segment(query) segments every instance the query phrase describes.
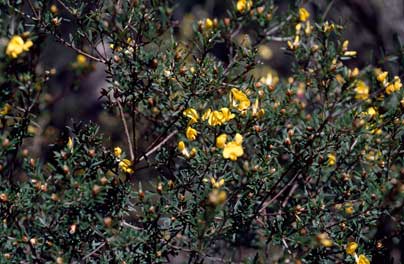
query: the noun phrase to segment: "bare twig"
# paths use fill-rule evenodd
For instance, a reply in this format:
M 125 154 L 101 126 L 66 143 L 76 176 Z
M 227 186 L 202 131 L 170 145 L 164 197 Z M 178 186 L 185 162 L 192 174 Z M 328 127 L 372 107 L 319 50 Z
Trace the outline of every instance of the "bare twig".
M 157 145 L 141 157 L 140 157 L 139 161 L 141 161 L 146 158 L 152 154 L 160 148 L 170 139 L 178 133 L 178 131 L 176 130 L 172 132 Z
M 126 137 L 128 142 L 130 155 L 132 162 L 135 158 L 133 150 L 133 145 L 132 145 L 130 133 L 128 127 L 126 120 L 124 116 L 124 112 L 121 104 L 119 100 L 117 100 L 117 103 L 121 118 L 124 128 Z
M 84 260 L 90 257 L 100 250 L 101 248 L 105 246 L 106 243 L 104 242 L 102 242 L 99 246 L 85 256 L 84 256 L 82 260 Z

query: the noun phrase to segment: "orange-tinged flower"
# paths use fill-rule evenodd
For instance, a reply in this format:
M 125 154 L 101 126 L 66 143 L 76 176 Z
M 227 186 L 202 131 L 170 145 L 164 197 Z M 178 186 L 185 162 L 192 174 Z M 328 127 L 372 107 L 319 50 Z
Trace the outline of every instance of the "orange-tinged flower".
M 7 115 L 10 111 L 11 109 L 11 105 L 7 103 L 6 103 L 0 111 L 0 115 L 5 116 L 3 115 Z
M 22 37 L 17 35 L 15 36 L 13 36 L 8 43 L 6 49 L 6 55 L 12 58 L 16 58 L 21 54 L 24 52 L 28 51 L 31 46 L 33 46 L 33 42 L 30 40 L 24 41 Z

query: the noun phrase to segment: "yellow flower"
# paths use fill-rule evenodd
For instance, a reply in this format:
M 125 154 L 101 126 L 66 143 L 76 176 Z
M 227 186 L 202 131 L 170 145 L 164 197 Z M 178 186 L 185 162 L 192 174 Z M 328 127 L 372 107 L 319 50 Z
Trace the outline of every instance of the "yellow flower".
M 303 7 L 299 9 L 299 18 L 301 22 L 305 22 L 310 17 L 310 13 Z
M 323 31 L 327 33 L 328 33 L 334 30 L 335 28 L 335 27 L 334 23 L 329 23 L 327 20 L 323 25 Z
M 213 21 L 211 20 L 213 19 L 208 18 L 205 20 L 204 27 L 207 31 L 208 30 L 212 29 L 214 25 Z
M 180 152 L 181 151 L 182 152 L 186 147 L 184 141 L 179 141 L 177 146 Z
M 346 253 L 350 255 L 356 254 L 355 253 L 356 249 L 358 248 L 358 244 L 355 242 L 349 242 L 346 247 Z
M 330 153 L 329 155 L 328 153 L 328 165 L 330 166 L 334 166 L 336 163 L 336 155 L 334 153 Z
M 276 86 L 279 81 L 279 79 L 278 75 L 274 72 L 271 71 L 267 73 L 267 75 L 261 78 L 260 81 L 262 83 L 269 87 L 273 87 Z
M 236 108 L 240 111 L 245 111 L 251 104 L 246 94 L 245 94 L 241 91 L 235 88 L 233 88 L 232 90 L 231 88 L 230 99 L 231 105 Z
M 132 166 L 132 162 L 131 161 L 127 159 L 124 159 L 120 161 L 119 164 L 120 169 L 125 172 L 130 174 L 134 173 L 134 170 L 130 167 Z
M 236 160 L 237 160 L 237 158 L 242 156 L 244 153 L 242 145 L 243 138 L 238 132 L 234 138 L 234 141 L 232 141 L 226 144 L 223 150 L 223 156 L 225 159 Z
M 118 158 L 120 157 L 122 153 L 122 149 L 119 147 L 115 147 L 114 149 L 114 153 L 115 157 L 119 157 Z
M 394 82 L 389 84 L 387 84 L 387 86 L 385 90 L 388 95 L 389 95 L 395 92 L 400 90 L 402 86 L 402 84 L 400 78 L 397 76 L 394 77 Z
M 263 116 L 265 114 L 265 110 L 264 109 L 260 109 L 259 106 L 259 102 L 258 98 L 257 98 L 252 108 L 252 112 L 253 116 L 259 118 Z
M 223 133 L 224 134 L 222 134 L 216 138 L 216 147 L 222 149 L 225 147 L 227 139 L 227 135 Z
M 209 116 L 208 120 L 208 124 L 211 126 L 222 125 L 225 120 L 223 116 L 223 113 L 215 110 Z
M 6 55 L 12 58 L 16 58 L 21 54 L 24 52 L 29 50 L 29 49 L 33 44 L 34 43 L 30 40 L 24 41 L 21 36 L 15 35 L 17 36 L 13 36 L 8 43 L 6 49 Z
M 190 141 L 194 141 L 195 140 L 198 133 L 196 129 L 195 129 L 190 126 L 188 126 L 186 130 L 186 136 Z
M 331 247 L 333 246 L 333 242 L 329 237 L 327 233 L 322 233 L 318 234 L 316 238 L 317 238 L 317 240 L 322 246 L 327 247 Z
M 238 0 L 236 6 L 237 11 L 241 13 L 247 11 L 249 11 L 251 9 L 253 2 L 252 0 Z
M 51 13 L 56 14 L 58 13 L 58 9 L 56 5 L 54 4 L 52 4 L 50 8 Z
M 221 179 L 218 181 L 212 177 L 211 176 L 210 180 L 212 187 L 217 189 L 223 186 L 225 182 L 224 179 Z
M 209 110 L 208 108 L 202 116 L 202 121 L 204 121 L 208 119 L 209 119 L 210 116 L 212 111 L 211 111 L 210 107 Z
M 231 113 L 230 109 L 225 107 L 226 108 L 221 108 L 220 111 L 222 112 L 224 121 L 227 122 L 236 117 L 235 116 L 233 113 Z
M 360 255 L 359 256 L 356 262 L 358 263 L 356 264 L 370 264 L 370 262 L 365 255 L 362 254 Z
M 73 140 L 70 136 L 68 139 L 67 146 L 71 151 L 73 148 L 74 142 L 73 144 Z
M 388 72 L 387 71 L 381 72 L 382 71 L 378 72 L 380 71 L 377 72 L 377 77 L 376 77 L 379 82 L 384 83 L 388 76 Z
M 10 106 L 7 102 L 0 111 L 0 115 L 1 115 L 3 116 L 8 114 L 11 109 L 11 104 Z
M 227 193 L 223 190 L 213 189 L 209 194 L 209 202 L 214 205 L 217 206 L 222 204 L 226 201 L 227 197 Z
M 192 108 L 187 108 L 189 109 L 184 110 L 183 115 L 189 118 L 190 119 L 189 124 L 190 125 L 195 123 L 198 122 L 199 118 L 199 115 L 196 110 Z
M 80 54 L 78 54 L 76 58 L 76 61 L 77 65 L 81 66 L 85 66 L 87 63 L 87 59 L 84 55 Z
M 358 81 L 357 85 L 355 89 L 356 94 L 355 97 L 356 100 L 367 100 L 369 97 L 369 87 L 362 81 Z
M 368 115 L 372 117 L 375 117 L 377 115 L 377 111 L 376 108 L 372 107 L 369 107 L 366 113 Z

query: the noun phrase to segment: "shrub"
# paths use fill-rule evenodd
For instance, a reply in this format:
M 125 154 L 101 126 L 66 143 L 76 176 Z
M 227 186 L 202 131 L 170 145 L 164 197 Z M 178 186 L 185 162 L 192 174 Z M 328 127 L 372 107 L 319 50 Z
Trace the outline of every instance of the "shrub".
M 226 262 L 242 259 L 248 263 L 266 263 L 273 261 L 303 263 L 366 263 L 381 256 L 388 256 L 386 241 L 402 241 L 404 192 L 403 146 L 404 100 L 399 77 L 370 65 L 362 69 L 347 67 L 345 60 L 355 60 L 356 52 L 349 50 L 348 41 L 341 38 L 342 26 L 310 15 L 300 2 L 280 13 L 271 1 L 240 0 L 231 4 L 224 18 L 206 18 L 192 25 L 192 33 L 181 35 L 173 15 L 175 8 L 169 1 L 83 1 L 59 0 L 54 3 L 40 0 L 2 1 L 0 26 L 2 42 L 0 92 L 1 103 L 0 214 L 0 245 L 2 262 L 25 263 L 75 263 L 79 262 L 160 263 L 184 260 L 189 263 Z M 121 122 L 124 146 L 114 146 L 100 134 L 98 125 L 77 123 L 70 126 L 48 150 L 45 156 L 28 150 L 34 138 L 46 136 L 37 120 L 51 110 L 46 95 L 49 82 L 56 74 L 54 69 L 47 68 L 41 55 L 48 41 L 58 42 L 77 52 L 77 60 L 71 66 L 77 77 L 85 75 L 101 65 L 105 68 L 107 83 L 100 93 L 105 110 Z M 278 76 L 274 71 L 262 76 L 263 66 L 260 57 L 271 40 L 283 43 L 285 54 L 290 57 L 291 76 Z M 234 251 L 236 247 L 253 253 L 236 255 Z M 391 231 L 387 235 L 381 231 L 386 220 Z M 140 179 L 139 174 L 146 169 L 148 174 L 146 181 Z M 224 55 L 215 53 L 219 46 L 225 47 Z M 74 28 L 66 35 L 66 23 Z M 139 134 L 142 127 L 147 127 L 146 133 Z M 403 66 L 397 60 L 396 70 Z

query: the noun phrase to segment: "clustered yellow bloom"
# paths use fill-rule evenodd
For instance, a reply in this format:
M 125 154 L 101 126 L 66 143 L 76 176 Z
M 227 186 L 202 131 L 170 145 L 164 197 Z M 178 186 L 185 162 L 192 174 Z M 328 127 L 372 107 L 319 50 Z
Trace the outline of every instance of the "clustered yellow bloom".
M 209 18 L 207 18 L 206 20 L 205 18 L 204 27 L 207 31 L 208 30 L 212 29 L 214 25 L 213 20 Z
M 402 84 L 400 78 L 397 76 L 395 76 L 393 82 L 388 84 L 385 90 L 388 95 L 389 95 L 395 92 L 400 90 L 402 86 Z
M 356 86 L 355 89 L 356 94 L 355 97 L 356 100 L 367 100 L 369 97 L 369 88 L 366 84 L 365 82 L 360 80 L 361 81 L 358 81 Z
M 253 1 L 251 0 L 238 0 L 236 6 L 237 11 L 241 13 L 244 12 L 249 11 L 251 8 L 253 4 Z
M 219 111 L 217 110 L 212 111 L 210 108 L 203 114 L 202 119 L 203 121 L 208 120 L 208 124 L 211 126 L 214 126 L 221 125 L 229 121 L 234 118 L 235 118 L 235 115 L 232 113 L 231 112 L 229 108 L 223 107 L 225 108 L 221 108 Z
M 370 264 L 370 262 L 368 258 L 365 255 L 361 254 L 358 256 L 357 257 L 356 250 L 358 248 L 358 244 L 355 242 L 350 242 L 346 245 L 346 249 L 345 249 L 347 254 L 354 256 L 356 263 L 357 264 Z
M 231 88 L 230 98 L 230 102 L 232 106 L 232 107 L 236 108 L 240 111 L 242 112 L 246 110 L 251 104 L 251 103 L 246 94 L 239 90 L 235 88 L 233 88 L 232 90 Z
M 334 153 L 330 153 L 329 155 L 328 153 L 328 160 L 327 162 L 329 166 L 334 166 L 336 163 L 336 155 Z
M 124 159 L 120 161 L 119 164 L 120 169 L 125 172 L 130 174 L 134 173 L 134 170 L 131 168 L 133 164 L 132 163 L 131 161 L 127 159 Z
M 223 134 L 219 136 L 216 140 L 216 146 L 223 149 L 223 153 L 222 154 L 225 159 L 236 160 L 244 154 L 244 151 L 242 146 L 243 138 L 239 133 L 237 133 L 234 138 L 234 140 L 228 143 L 226 143 L 227 137 L 227 135 Z
M 78 54 L 76 58 L 76 61 L 77 65 L 81 66 L 85 66 L 87 63 L 87 59 L 84 55 L 80 54 Z
M 12 58 L 16 58 L 21 54 L 26 51 L 28 51 L 31 46 L 33 46 L 33 42 L 30 40 L 24 41 L 22 37 L 17 35 L 15 36 L 13 36 L 8 43 L 6 49 L 6 55 Z
M 179 141 L 177 147 L 180 152 L 187 158 L 191 158 L 195 156 L 197 152 L 195 148 L 192 148 L 191 151 L 188 151 L 188 150 L 184 142 L 185 141 Z
M 131 161 L 127 159 L 121 159 L 122 151 L 123 150 L 119 147 L 115 147 L 114 150 L 114 156 L 118 159 L 119 163 L 118 165 L 120 169 L 126 173 L 127 173 L 131 174 L 135 172 L 134 171 L 132 168 L 133 164 L 132 161 Z
M 301 22 L 303 22 L 307 21 L 310 16 L 310 13 L 303 7 L 302 6 L 299 10 L 299 18 Z
M 349 41 L 347 40 L 346 39 L 343 43 L 342 47 L 342 51 L 345 53 L 343 55 L 348 57 L 352 57 L 357 55 L 357 52 L 355 51 L 348 51 L 348 49 Z

